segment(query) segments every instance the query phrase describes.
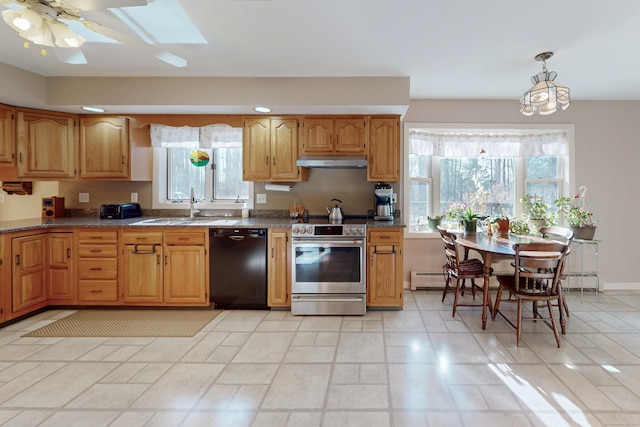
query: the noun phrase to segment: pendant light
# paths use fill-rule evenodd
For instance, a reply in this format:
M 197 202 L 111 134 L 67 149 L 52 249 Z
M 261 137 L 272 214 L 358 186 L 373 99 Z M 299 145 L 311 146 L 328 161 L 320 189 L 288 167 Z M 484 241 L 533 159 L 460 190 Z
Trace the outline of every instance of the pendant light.
M 557 75 L 555 71 L 547 71 L 546 64 L 546 60 L 553 56 L 553 52 L 544 52 L 535 56 L 535 61 L 541 61 L 543 65 L 543 71 L 532 77 L 531 80 L 534 85 L 520 98 L 520 112 L 526 116 L 530 116 L 536 113 L 543 115 L 548 115 L 560 110 L 566 110 L 570 104 L 569 88 L 561 85 L 554 81 Z

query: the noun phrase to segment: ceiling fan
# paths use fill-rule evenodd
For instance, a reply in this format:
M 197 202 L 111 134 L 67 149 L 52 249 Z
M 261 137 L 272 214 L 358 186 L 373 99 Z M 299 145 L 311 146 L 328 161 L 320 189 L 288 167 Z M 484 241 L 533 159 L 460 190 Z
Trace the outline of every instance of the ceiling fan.
M 0 0 L 0 4 L 15 5 L 19 7 L 12 7 L 2 11 L 3 20 L 21 36 L 27 40 L 24 47 L 28 47 L 28 41 L 43 46 L 42 54 L 46 55 L 45 47 L 52 47 L 59 60 L 66 63 L 75 64 L 86 64 L 87 60 L 80 49 L 85 39 L 70 28 L 64 21 L 77 21 L 89 30 L 97 33 L 121 43 L 140 49 L 145 50 L 158 59 L 176 67 L 185 67 L 187 63 L 185 59 L 160 49 L 137 38 L 122 33 L 83 17 L 83 13 L 88 11 L 137 6 L 144 6 L 156 0 Z

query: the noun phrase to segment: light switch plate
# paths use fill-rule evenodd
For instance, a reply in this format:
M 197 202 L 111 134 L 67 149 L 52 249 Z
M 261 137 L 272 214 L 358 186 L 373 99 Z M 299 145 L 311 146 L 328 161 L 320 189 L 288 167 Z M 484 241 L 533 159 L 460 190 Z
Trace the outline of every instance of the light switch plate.
M 132 192 L 131 195 L 131 202 L 134 203 L 138 202 L 138 193 L 136 192 Z
M 256 203 L 259 204 L 266 204 L 267 202 L 267 195 L 265 194 L 257 194 Z
M 89 201 L 89 193 L 79 193 L 79 202 L 82 203 L 88 203 Z

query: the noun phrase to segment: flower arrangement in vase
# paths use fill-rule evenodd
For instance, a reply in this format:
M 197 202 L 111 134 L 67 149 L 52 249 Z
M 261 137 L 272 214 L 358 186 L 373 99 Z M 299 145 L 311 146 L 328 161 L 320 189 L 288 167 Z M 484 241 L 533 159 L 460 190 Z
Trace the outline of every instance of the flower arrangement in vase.
M 528 194 L 521 198 L 521 202 L 525 205 L 527 213 L 523 214 L 523 219 L 527 220 L 529 223 L 530 232 L 534 233 L 538 233 L 541 226 L 554 225 L 557 223 L 557 218 L 556 213 L 552 210 L 550 205 L 541 197 L 536 195 L 532 196 Z

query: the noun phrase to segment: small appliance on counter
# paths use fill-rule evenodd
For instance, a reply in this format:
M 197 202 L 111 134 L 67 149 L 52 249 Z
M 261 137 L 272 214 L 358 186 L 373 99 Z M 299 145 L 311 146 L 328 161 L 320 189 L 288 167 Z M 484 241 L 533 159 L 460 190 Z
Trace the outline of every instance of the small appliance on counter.
M 142 216 L 141 208 L 139 203 L 123 203 L 121 204 L 104 204 L 100 206 L 100 219 L 122 219 L 138 217 Z
M 374 220 L 394 220 L 393 190 L 390 184 L 378 182 L 375 188 L 375 209 Z
M 64 197 L 59 197 L 54 196 L 42 198 L 42 218 L 55 218 L 64 217 L 65 215 Z

